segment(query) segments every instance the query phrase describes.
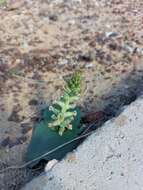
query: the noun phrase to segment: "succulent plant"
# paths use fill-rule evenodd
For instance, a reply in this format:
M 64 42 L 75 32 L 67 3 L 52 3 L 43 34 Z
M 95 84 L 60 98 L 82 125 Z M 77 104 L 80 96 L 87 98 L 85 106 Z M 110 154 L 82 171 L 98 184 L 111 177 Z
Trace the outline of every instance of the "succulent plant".
M 64 93 L 57 102 L 56 100 L 53 105 L 49 107 L 49 111 L 52 111 L 53 113 L 51 117 L 51 121 L 48 125 L 48 127 L 54 130 L 58 131 L 59 135 L 62 135 L 64 131 L 68 129 L 71 130 L 72 130 L 72 126 L 73 127 L 71 123 L 74 119 L 77 113 L 74 108 L 76 107 L 76 101 L 79 100 L 81 91 L 81 75 L 79 72 L 75 72 L 71 77 L 65 80 L 66 83 L 64 89 Z

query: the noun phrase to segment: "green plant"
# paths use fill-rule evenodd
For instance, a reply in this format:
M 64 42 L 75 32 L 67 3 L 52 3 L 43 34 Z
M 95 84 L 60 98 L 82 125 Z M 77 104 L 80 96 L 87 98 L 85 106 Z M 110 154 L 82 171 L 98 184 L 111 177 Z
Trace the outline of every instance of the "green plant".
M 49 111 L 52 111 L 53 113 L 51 117 L 51 119 L 52 119 L 50 123 L 48 123 L 48 127 L 54 130 L 58 131 L 59 135 L 63 135 L 64 131 L 68 129 L 71 130 L 72 130 L 72 126 L 73 127 L 71 123 L 74 119 L 74 118 L 77 114 L 76 110 L 73 110 L 76 106 L 75 102 L 80 98 L 81 88 L 81 75 L 79 72 L 75 72 L 70 78 L 65 81 L 66 83 L 64 88 L 64 92 L 63 96 L 61 96 L 59 100 L 55 102 L 54 103 L 53 105 L 49 107 Z
M 76 138 L 80 135 L 83 130 L 82 125 L 80 128 L 81 114 L 80 110 L 76 105 L 76 101 L 80 98 L 81 90 L 81 75 L 78 71 L 72 75 L 69 79 L 65 80 L 65 84 L 63 96 L 56 102 L 53 105 L 42 110 L 42 120 L 34 124 L 31 140 L 27 150 L 26 159 L 28 161 L 34 160 L 34 162 L 32 161 L 31 167 L 32 167 L 40 161 L 40 159 L 44 159 L 49 160 L 55 159 L 59 160 L 63 158 L 66 154 L 76 148 L 81 141 L 80 139 L 75 141 L 72 140 Z M 60 145 L 62 147 L 58 149 L 57 149 Z M 66 144 L 66 146 L 62 145 Z M 71 142 L 68 144 L 66 143 Z

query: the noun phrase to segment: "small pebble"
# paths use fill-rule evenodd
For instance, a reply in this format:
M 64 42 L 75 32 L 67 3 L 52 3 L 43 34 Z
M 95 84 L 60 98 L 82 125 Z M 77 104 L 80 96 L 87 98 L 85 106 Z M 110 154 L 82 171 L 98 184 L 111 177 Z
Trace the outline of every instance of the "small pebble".
M 58 160 L 54 159 L 50 161 L 49 161 L 46 166 L 45 168 L 45 172 L 47 172 L 53 168 L 58 162 Z
M 119 34 L 115 32 L 106 32 L 105 34 L 106 38 L 113 37 L 117 37 Z

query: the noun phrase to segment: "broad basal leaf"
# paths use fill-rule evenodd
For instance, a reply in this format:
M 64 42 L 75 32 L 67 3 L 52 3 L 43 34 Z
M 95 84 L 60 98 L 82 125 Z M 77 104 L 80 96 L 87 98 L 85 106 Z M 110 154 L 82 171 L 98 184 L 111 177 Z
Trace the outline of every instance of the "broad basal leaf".
M 58 133 L 58 132 L 53 130 L 48 127 L 48 122 L 52 121 L 51 120 L 51 118 L 52 112 L 47 108 L 48 109 L 44 110 L 44 120 L 39 123 L 36 124 L 33 130 L 32 138 L 27 152 L 26 159 L 28 161 L 30 161 L 37 158 L 50 151 L 54 149 L 60 145 L 62 145 L 67 142 L 72 140 L 78 136 L 78 135 L 81 131 L 81 129 L 79 129 L 80 119 L 80 110 L 77 108 L 74 110 L 77 111 L 77 114 L 74 119 L 72 123 L 72 130 L 66 130 L 61 137 Z M 44 159 L 49 160 L 56 159 L 58 160 L 62 158 L 69 152 L 73 150 L 78 145 L 79 141 L 80 140 L 76 141 L 75 141 L 61 148 L 54 152 L 36 160 L 36 162 L 33 162 L 33 165 L 39 162 L 41 160 L 39 159 Z

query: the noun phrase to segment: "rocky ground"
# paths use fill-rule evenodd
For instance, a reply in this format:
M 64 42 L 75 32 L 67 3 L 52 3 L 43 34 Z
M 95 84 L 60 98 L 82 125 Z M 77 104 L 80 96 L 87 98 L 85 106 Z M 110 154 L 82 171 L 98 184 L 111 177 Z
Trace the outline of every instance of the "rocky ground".
M 128 1 L 116 0 L 87 0 L 39 0 L 35 1 L 31 0 L 6 0 L 0 2 L 0 99 L 0 160 L 10 166 L 24 163 L 24 157 L 27 145 L 31 136 L 31 130 L 34 122 L 37 118 L 39 111 L 62 93 L 64 81 L 63 77 L 70 74 L 76 69 L 81 70 L 84 83 L 84 90 L 79 104 L 84 114 L 90 112 L 103 111 L 108 117 L 115 115 L 118 109 L 125 104 L 128 104 L 138 96 L 142 90 L 143 70 L 143 22 L 143 4 L 141 0 L 132 0 Z

